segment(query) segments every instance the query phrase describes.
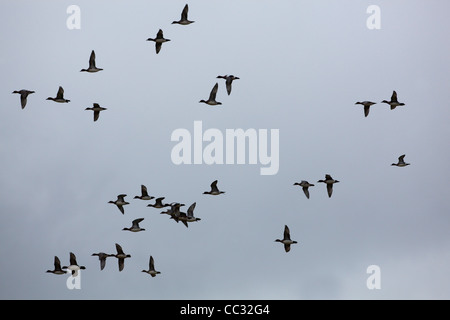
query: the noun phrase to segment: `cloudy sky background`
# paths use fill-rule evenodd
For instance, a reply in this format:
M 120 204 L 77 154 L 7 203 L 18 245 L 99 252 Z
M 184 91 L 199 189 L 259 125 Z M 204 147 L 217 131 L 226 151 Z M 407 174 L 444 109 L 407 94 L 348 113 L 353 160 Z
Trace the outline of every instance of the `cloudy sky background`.
M 450 299 L 450 213 L 449 128 L 450 72 L 448 35 L 450 3 L 438 1 L 189 1 L 189 18 L 196 23 L 186 26 L 170 24 L 178 19 L 186 1 L 134 1 L 132 5 L 121 1 L 1 1 L 0 20 L 2 47 L 0 54 L 0 162 L 0 299 Z M 280 129 L 280 167 L 277 176 L 260 176 L 260 165 L 173 165 L 169 154 L 176 143 L 169 140 L 172 132 L 180 127 L 193 131 L 194 120 L 203 120 L 203 129 Z M 194 214 L 202 220 L 187 227 L 158 213 L 163 210 L 145 207 L 150 201 L 135 200 L 143 183 L 153 197 L 165 196 L 167 202 L 197 203 Z M 70 252 L 75 252 L 79 264 L 87 267 L 81 274 L 81 290 L 67 290 L 66 275 L 49 274 L 55 254 L 67 266 Z M 132 256 L 119 273 L 116 258 L 109 258 L 102 272 L 94 252 L 115 253 L 115 242 Z M 74 4 L 81 8 L 81 30 L 67 29 L 67 6 Z M 381 290 L 369 290 L 366 286 L 368 265 L 381 267 Z M 368 7 L 374 3 L 381 8 L 381 30 L 367 29 Z M 284 225 L 289 225 L 292 239 L 299 241 L 288 254 L 275 239 L 282 237 Z M 145 41 L 161 28 L 170 40 L 157 56 L 153 42 Z M 201 104 L 217 81 L 219 85 L 217 100 L 224 104 L 216 108 Z M 335 185 L 333 196 L 328 198 L 325 185 L 315 182 L 328 174 L 342 182 Z M 96 51 L 99 73 L 89 74 L 78 71 L 87 67 L 91 49 Z M 234 74 L 242 79 L 234 81 L 231 96 L 226 95 L 224 80 L 215 78 L 220 74 Z M 109 202 L 122 193 L 128 194 L 124 216 Z M 389 99 L 394 89 L 405 106 L 392 110 L 380 100 Z M 225 194 L 215 197 L 202 194 L 216 178 Z M 314 184 L 309 201 L 294 183 L 304 179 Z M 22 89 L 35 90 L 22 111 L 19 96 L 10 92 Z M 133 233 L 121 230 L 142 216 L 145 232 Z M 55 96 L 59 85 L 64 87 L 68 105 L 44 100 Z M 94 123 L 91 111 L 83 110 L 96 102 L 107 108 Z M 161 274 L 154 278 L 140 271 L 147 268 L 150 254 Z M 362 107 L 353 103 L 363 100 L 376 101 L 365 119 Z M 402 153 L 411 165 L 403 169 L 391 166 Z

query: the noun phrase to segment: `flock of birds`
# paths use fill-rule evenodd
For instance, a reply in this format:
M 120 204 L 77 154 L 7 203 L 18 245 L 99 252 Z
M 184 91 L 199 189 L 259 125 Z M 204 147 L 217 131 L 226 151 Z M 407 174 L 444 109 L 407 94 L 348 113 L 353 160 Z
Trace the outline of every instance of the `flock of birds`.
M 194 222 L 202 220 L 194 215 L 194 210 L 197 202 L 192 203 L 188 209 L 186 213 L 180 211 L 180 207 L 184 206 L 186 205 L 178 202 L 167 203 L 163 203 L 164 197 L 155 198 L 154 196 L 150 196 L 145 185 L 141 185 L 141 196 L 135 196 L 134 199 L 149 200 L 155 199 L 155 204 L 148 204 L 147 207 L 160 208 L 170 207 L 171 208 L 161 212 L 161 214 L 167 214 L 178 223 L 180 220 L 188 228 L 188 222 Z M 126 213 L 123 206 L 130 204 L 125 200 L 126 194 L 120 194 L 117 196 L 117 200 L 107 202 L 116 205 L 122 214 Z M 146 230 L 139 227 L 139 223 L 145 219 L 143 218 L 139 218 L 132 221 L 132 225 L 131 228 L 124 228 L 124 230 L 135 232 L 143 231 Z M 219 191 L 217 187 L 217 179 L 211 185 L 211 191 L 205 191 L 204 194 L 208 194 L 217 195 L 226 192 L 222 191 Z
M 200 221 L 202 219 L 194 216 L 195 202 L 191 204 L 186 212 L 182 212 L 180 208 L 186 205 L 178 202 L 163 203 L 164 197 L 157 198 L 153 196 L 149 195 L 146 185 L 141 185 L 141 193 L 132 199 L 149 200 L 155 199 L 155 203 L 146 206 L 160 209 L 170 207 L 165 211 L 159 213 L 166 214 L 177 223 L 181 221 L 188 228 L 188 223 Z M 74 253 L 70 252 L 70 263 L 66 266 L 62 266 L 58 257 L 54 256 L 54 269 L 45 272 L 59 275 L 66 274 L 69 269 L 75 278 L 80 270 L 86 270 L 85 266 L 79 265 Z M 123 271 L 126 258 L 131 258 L 131 254 L 125 254 L 120 244 L 115 244 L 117 254 L 111 254 L 103 252 L 93 253 L 92 256 L 97 256 L 100 262 L 100 270 L 104 270 L 106 263 L 107 257 L 114 257 L 118 259 L 118 265 L 119 271 Z M 119 194 L 116 200 L 107 202 L 116 205 L 122 214 L 125 214 L 124 206 L 130 204 L 125 200 L 126 194 Z M 132 221 L 131 227 L 124 227 L 122 231 L 139 232 L 146 230 L 139 225 L 145 218 L 137 218 Z M 209 191 L 204 191 L 203 194 L 210 195 L 218 195 L 226 193 L 217 187 L 218 179 L 211 183 Z M 149 266 L 149 270 L 141 270 L 153 277 L 162 272 L 155 270 L 154 264 L 154 258 L 150 255 Z
M 284 235 L 283 239 L 277 239 L 274 241 L 283 243 L 286 252 L 290 252 L 290 245 L 298 242 L 291 240 L 290 233 L 288 226 L 286 224 L 284 231 Z M 324 179 L 318 180 L 317 182 L 325 183 L 326 185 L 328 197 L 331 197 L 333 192 L 333 185 L 341 181 L 332 178 L 330 174 L 326 174 Z M 398 101 L 397 94 L 394 89 L 390 100 L 384 100 L 380 103 L 385 103 L 389 105 L 391 110 L 393 110 L 397 107 L 406 105 L 403 103 Z M 307 199 L 311 198 L 310 197 L 309 187 L 313 187 L 315 185 L 305 180 L 301 180 L 300 182 L 295 182 L 293 186 L 298 186 L 302 187 L 302 189 Z M 370 101 L 366 100 L 361 102 L 359 101 L 354 104 L 364 105 L 364 114 L 366 118 L 369 114 L 370 106 L 377 103 Z M 397 163 L 392 163 L 390 166 L 405 167 L 411 164 L 409 163 L 405 163 L 404 159 L 406 155 L 404 154 L 400 156 L 399 155 Z
M 164 38 L 162 29 L 159 29 L 155 38 L 149 38 L 146 40 L 155 42 L 155 46 L 156 54 L 158 54 L 162 48 L 162 44 L 172 40 Z M 80 72 L 95 73 L 104 70 L 96 66 L 96 57 L 94 49 L 92 50 L 89 59 L 89 67 L 85 69 L 81 69 Z M 218 89 L 218 83 L 216 83 L 211 91 L 208 100 L 203 99 L 198 102 L 205 103 L 212 106 L 221 105 L 221 102 L 216 101 L 216 96 Z M 29 95 L 36 92 L 32 90 L 23 89 L 21 90 L 14 90 L 12 94 L 20 94 L 21 107 L 24 109 L 27 103 L 27 99 Z M 195 22 L 188 19 L 188 12 L 189 8 L 187 4 L 186 4 L 182 11 L 180 20 L 171 22 L 173 24 L 188 25 Z M 49 97 L 45 100 L 50 100 L 59 103 L 68 103 L 71 101 L 64 97 L 64 90 L 62 86 L 59 86 L 57 93 L 55 97 Z M 224 79 L 228 95 L 231 95 L 232 85 L 233 81 L 240 78 L 233 75 L 220 75 L 216 78 Z M 91 110 L 94 114 L 94 122 L 98 120 L 101 111 L 107 110 L 107 108 L 102 107 L 97 103 L 93 103 L 93 107 L 88 107 L 84 110 Z
M 192 203 L 186 212 L 182 212 L 180 208 L 185 205 L 179 202 L 163 203 L 164 197 L 155 198 L 154 196 L 150 196 L 145 185 L 141 185 L 141 195 L 135 196 L 134 199 L 147 200 L 155 199 L 155 203 L 146 206 L 160 209 L 168 207 L 167 211 L 162 211 L 161 214 L 166 214 L 177 223 L 181 221 L 188 228 L 188 223 L 200 221 L 201 219 L 194 216 L 194 210 L 197 202 Z M 60 259 L 56 256 L 54 258 L 54 269 L 46 271 L 55 274 L 66 274 L 69 269 L 74 277 L 77 275 L 79 270 L 84 270 L 86 267 L 78 264 L 74 253 L 70 252 L 69 265 L 61 267 Z M 100 262 L 100 269 L 103 270 L 106 264 L 106 259 L 110 257 L 114 257 L 118 259 L 119 272 L 123 270 L 125 259 L 132 256 L 125 253 L 120 245 L 115 243 L 116 253 L 112 254 L 103 252 L 93 253 L 92 256 L 97 256 Z M 281 242 L 284 246 L 285 252 L 289 252 L 292 244 L 296 244 L 298 242 L 291 239 L 289 227 L 285 225 L 282 239 L 276 239 L 275 242 Z M 156 55 L 161 51 L 162 44 L 172 40 L 164 38 L 162 29 L 159 29 L 155 38 L 149 38 L 146 40 L 155 42 Z M 330 174 L 326 174 L 324 179 L 316 181 L 326 185 L 328 197 L 332 196 L 334 184 L 341 181 L 332 178 Z M 216 101 L 216 95 L 218 91 L 218 83 L 216 82 L 207 100 L 200 100 L 199 103 L 204 103 L 211 106 L 221 105 L 221 102 Z M 89 67 L 86 69 L 81 69 L 80 72 L 96 73 L 104 69 L 96 67 L 96 60 L 95 51 L 92 50 L 89 60 Z M 107 202 L 116 206 L 121 213 L 125 213 L 124 207 L 130 203 L 125 200 L 126 194 L 118 194 L 116 200 Z M 182 11 L 180 20 L 171 22 L 173 24 L 188 25 L 195 22 L 188 19 L 188 5 L 186 4 Z M 228 95 L 231 95 L 232 85 L 233 81 L 240 78 L 232 75 L 220 75 L 216 78 L 224 79 Z M 21 108 L 24 109 L 27 103 L 27 97 L 36 92 L 23 89 L 12 92 L 20 95 Z M 131 227 L 121 229 L 125 231 L 136 232 L 146 231 L 139 225 L 145 218 L 137 218 L 132 221 Z M 64 98 L 64 89 L 60 86 L 55 97 L 48 97 L 47 100 L 51 100 L 58 103 L 69 103 L 71 100 Z M 384 100 L 380 102 L 388 104 L 392 110 L 399 106 L 404 106 L 405 104 L 398 101 L 397 94 L 394 90 L 390 101 Z M 307 181 L 302 180 L 293 184 L 300 186 L 308 200 L 310 197 L 309 188 L 315 186 Z M 93 103 L 93 107 L 85 108 L 94 112 L 94 121 L 98 120 L 101 111 L 108 110 L 97 103 Z M 141 271 L 154 277 L 161 272 L 155 269 L 153 257 L 150 254 L 149 265 L 149 269 Z M 217 179 L 210 184 L 210 191 L 205 191 L 204 194 L 213 195 L 219 195 L 226 192 L 220 191 L 217 186 Z M 370 107 L 377 103 L 370 101 L 359 101 L 354 104 L 364 105 L 364 115 L 366 118 L 369 114 Z M 404 167 L 410 165 L 404 161 L 405 155 L 401 155 L 398 159 L 398 163 L 392 163 L 393 166 Z

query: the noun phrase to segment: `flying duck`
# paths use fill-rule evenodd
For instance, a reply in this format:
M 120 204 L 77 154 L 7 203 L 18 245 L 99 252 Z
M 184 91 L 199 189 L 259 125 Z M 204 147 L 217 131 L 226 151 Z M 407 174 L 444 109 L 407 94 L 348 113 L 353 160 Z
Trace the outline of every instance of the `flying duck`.
M 90 256 L 98 256 L 100 263 L 100 270 L 103 270 L 106 264 L 106 258 L 109 257 L 114 257 L 114 255 L 112 254 L 107 254 L 103 252 L 98 252 L 100 253 L 94 253 Z
M 403 167 L 410 165 L 410 163 L 405 163 L 404 159 L 405 155 L 406 154 L 402 155 L 398 158 L 398 163 L 393 163 L 390 165 L 394 166 Z
M 275 242 L 280 242 L 284 244 L 284 246 L 285 252 L 289 252 L 291 244 L 295 244 L 298 242 L 290 239 L 290 232 L 288 227 L 286 224 L 284 230 L 284 235 L 283 239 L 276 239 Z
M 325 175 L 325 180 L 318 180 L 318 182 L 321 182 L 326 183 L 327 188 L 328 196 L 331 197 L 333 190 L 333 184 L 336 183 L 341 182 L 339 181 L 334 179 L 328 174 Z
M 119 244 L 115 243 L 117 254 L 113 255 L 111 255 L 119 259 L 118 260 L 119 271 L 122 271 L 124 267 L 124 260 L 131 257 L 131 255 L 127 254 L 124 253 L 122 248 Z
M 406 104 L 398 102 L 396 90 L 395 92 L 394 90 L 390 101 L 384 100 L 383 99 L 382 103 L 386 103 L 390 105 L 390 109 L 392 110 L 396 108 L 398 106 L 403 106 Z
M 189 7 L 188 9 L 188 4 L 186 4 L 182 11 L 181 15 L 181 19 L 178 21 L 173 21 L 172 24 L 174 24 L 187 25 L 195 22 L 196 21 L 192 21 L 188 20 L 188 13 Z
M 145 231 L 145 229 L 140 227 L 139 224 L 140 222 L 144 220 L 144 218 L 139 218 L 132 221 L 132 226 L 129 228 L 125 228 L 121 229 L 124 230 L 134 232 Z
M 188 208 L 187 212 L 187 216 L 185 221 L 188 222 L 196 222 L 201 220 L 201 218 L 194 217 L 194 211 L 196 204 L 196 202 L 195 202 Z M 186 227 L 188 227 L 187 223 L 186 225 L 185 223 Z
M 93 113 L 94 117 L 94 122 L 98 120 L 100 113 L 100 111 L 107 110 L 107 108 L 105 108 L 101 107 L 98 103 L 93 103 L 93 107 L 88 107 L 84 110 L 91 110 L 95 113 Z
M 75 277 L 78 275 L 78 271 L 86 269 L 85 266 L 80 266 L 77 264 L 76 257 L 74 253 L 70 252 L 70 265 L 68 266 L 63 266 L 62 269 L 68 269 L 72 271 L 72 276 Z
M 219 195 L 225 193 L 224 191 L 219 191 L 217 184 L 218 180 L 216 180 L 212 182 L 210 186 L 211 186 L 211 191 L 206 191 L 202 193 L 204 194 L 215 195 Z
M 314 186 L 314 184 L 311 184 L 307 181 L 303 180 L 299 183 L 298 182 L 294 183 L 294 186 L 297 185 L 301 186 L 303 190 L 304 193 L 309 200 L 310 196 L 308 188 L 312 186 Z
M 169 39 L 165 39 L 163 36 L 163 32 L 160 28 L 157 34 L 156 38 L 148 38 L 147 41 L 154 41 L 155 43 L 155 47 L 157 55 L 161 49 L 163 43 L 171 40 Z
M 59 103 L 67 103 L 71 101 L 69 100 L 64 98 L 64 90 L 60 85 L 57 94 L 55 98 L 51 97 L 49 97 L 45 100 L 52 100 Z
M 193 222 L 200 221 L 201 219 L 196 217 L 195 218 L 193 214 L 196 204 L 196 202 L 195 202 L 188 208 L 187 213 L 182 212 L 178 212 L 180 213 L 176 215 L 172 215 L 171 218 L 175 219 L 176 222 L 181 221 L 187 228 L 188 226 L 188 222 Z
M 95 60 L 95 54 L 94 50 L 92 50 L 89 61 L 89 65 L 88 69 L 81 69 L 80 72 L 85 72 L 94 73 L 102 70 L 104 69 L 98 68 L 96 67 Z
M 26 105 L 27 101 L 27 98 L 29 94 L 35 93 L 35 91 L 32 91 L 23 89 L 18 91 L 16 90 L 11 93 L 16 94 L 20 94 L 20 98 L 21 104 L 22 109 L 24 109 Z
M 226 87 L 228 95 L 232 94 L 231 93 L 232 88 L 232 84 L 233 80 L 235 80 L 240 79 L 240 78 L 233 75 L 229 75 L 221 76 L 220 75 L 216 77 L 219 78 L 221 78 L 226 80 Z
M 128 195 L 124 194 L 119 194 L 116 201 L 110 201 L 107 203 L 111 203 L 116 205 L 121 212 L 123 214 L 124 214 L 124 210 L 123 206 L 126 205 L 130 204 L 124 200 L 124 197 Z
M 56 255 L 54 258 L 54 270 L 48 270 L 45 272 L 50 273 L 56 274 L 58 275 L 65 274 L 67 273 L 63 270 L 62 270 L 59 258 Z
M 148 204 L 147 207 L 162 208 L 169 206 L 171 205 L 169 204 L 163 204 L 162 201 L 163 199 L 164 201 L 165 197 L 159 197 L 161 198 L 156 198 L 155 200 L 155 204 Z
M 160 271 L 156 271 L 154 265 L 154 260 L 152 256 L 150 256 L 149 265 L 149 270 L 143 270 L 141 271 L 147 273 L 153 277 L 154 277 L 158 274 L 160 274 Z
M 212 106 L 215 105 L 221 105 L 222 103 L 216 101 L 216 96 L 218 89 L 218 83 L 216 83 L 212 89 L 209 97 L 207 101 L 203 100 L 203 99 L 198 102 L 203 103 L 205 103 Z
M 145 185 L 141 185 L 141 196 L 135 196 L 134 199 L 149 200 L 153 199 L 156 197 L 150 196 L 148 194 L 147 189 Z
M 376 103 L 369 101 L 363 101 L 361 102 L 357 102 L 354 104 L 360 104 L 364 106 L 364 114 L 366 118 L 369 114 L 370 106 L 376 104 Z

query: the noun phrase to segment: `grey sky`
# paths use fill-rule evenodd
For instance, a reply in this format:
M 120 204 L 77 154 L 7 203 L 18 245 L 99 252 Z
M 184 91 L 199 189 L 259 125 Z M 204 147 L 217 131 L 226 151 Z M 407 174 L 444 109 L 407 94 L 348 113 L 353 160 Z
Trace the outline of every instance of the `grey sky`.
M 133 5 L 120 1 L 1 1 L 0 6 L 0 26 L 3 46 L 0 52 L 0 143 L 1 157 L 0 186 L 0 299 L 437 299 L 450 299 L 449 270 L 450 265 L 449 130 L 450 73 L 447 14 L 450 4 L 442 1 L 188 1 L 191 26 L 172 25 L 187 2 L 177 1 L 133 1 Z M 204 129 L 280 129 L 280 167 L 277 176 L 260 176 L 260 165 L 174 165 L 171 160 L 171 133 L 180 127 L 193 131 L 194 120 L 201 120 Z M 195 215 L 203 219 L 186 227 L 145 206 L 153 201 L 135 200 L 143 183 L 152 195 L 187 204 L 196 202 Z M 67 266 L 70 252 L 76 253 L 79 264 L 87 267 L 81 274 L 81 290 L 67 290 L 66 277 L 49 274 L 55 254 Z M 119 273 L 116 258 L 109 258 L 102 272 L 94 252 L 115 253 L 115 242 L 132 256 Z M 370 290 L 366 287 L 367 267 L 374 264 L 381 267 L 381 290 Z M 66 7 L 74 4 L 81 8 L 81 30 L 68 30 Z M 367 6 L 374 4 L 381 8 L 381 30 L 367 29 Z M 284 225 L 289 225 L 292 239 L 298 241 L 287 254 L 275 239 L 282 237 Z M 220 83 L 217 99 L 224 104 L 215 108 L 201 103 L 216 82 Z M 332 198 L 328 198 L 325 185 L 316 182 L 328 173 L 342 182 L 335 185 Z M 105 70 L 93 75 L 78 71 L 87 67 L 90 52 L 95 49 L 97 66 Z M 154 43 L 145 39 L 155 36 L 160 27 L 169 41 L 156 55 Z M 133 219 L 143 217 L 144 232 L 136 233 L 122 231 Z M 128 194 L 124 216 L 109 202 L 122 193 Z M 380 100 L 389 99 L 394 89 L 405 106 L 392 110 Z M 10 92 L 22 89 L 35 90 L 22 111 L 19 96 Z M 226 93 L 224 80 L 215 77 L 225 74 L 237 75 L 230 97 Z M 302 180 L 314 183 L 309 200 L 293 183 Z M 83 110 L 96 102 L 107 108 L 94 123 L 91 111 Z M 153 278 L 140 271 L 147 268 L 150 254 L 161 274 Z M 44 100 L 55 96 L 59 86 L 64 87 L 68 105 Z M 202 195 L 216 178 L 223 196 Z M 353 103 L 363 100 L 377 101 L 365 119 L 362 107 Z M 391 166 L 402 153 L 411 165 L 403 169 Z

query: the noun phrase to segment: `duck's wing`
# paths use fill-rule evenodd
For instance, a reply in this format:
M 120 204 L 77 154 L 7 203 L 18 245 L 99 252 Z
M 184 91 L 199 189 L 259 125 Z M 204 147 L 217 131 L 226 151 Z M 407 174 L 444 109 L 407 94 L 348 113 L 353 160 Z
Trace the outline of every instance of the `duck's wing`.
M 103 270 L 104 269 L 106 264 L 106 260 L 107 256 L 105 255 L 101 255 L 100 257 L 99 255 L 100 265 L 101 270 Z
M 65 99 L 63 98 L 64 94 L 64 90 L 60 85 L 57 93 L 56 98 L 57 99 Z
M 331 184 L 327 184 L 327 192 L 329 197 L 331 197 L 333 190 L 333 184 L 329 183 Z
M 209 100 L 214 101 L 215 101 L 217 92 L 218 90 L 218 83 L 216 83 L 210 93 Z
M 122 214 L 124 214 L 124 209 L 122 205 L 120 205 L 116 204 L 116 205 Z
M 118 262 L 119 271 L 122 271 L 124 267 L 124 258 L 120 258 L 119 257 Z
M 290 250 L 290 244 L 284 244 L 284 246 L 285 252 L 289 252 Z
M 116 243 L 115 245 L 117 253 L 118 254 L 124 254 L 122 247 L 118 244 Z
M 308 187 L 304 187 L 302 188 L 304 193 L 309 200 L 310 196 L 309 192 Z
M 215 180 L 215 181 L 211 183 L 210 188 L 211 186 L 211 192 L 219 192 L 219 190 L 217 186 L 218 180 Z
M 117 199 L 118 201 L 125 202 L 124 197 L 128 196 L 125 194 L 119 194 L 117 197 Z
M 29 93 L 27 92 L 21 92 L 20 96 L 21 104 L 22 109 L 24 109 L 26 105 L 27 101 L 27 97 Z
M 391 102 L 398 102 L 397 98 L 397 94 L 396 91 L 393 91 L 393 93 L 391 97 Z
M 157 34 L 156 39 L 163 39 L 164 37 L 163 38 L 163 33 L 162 29 L 159 29 L 158 33 Z
M 162 43 L 158 42 L 156 42 L 155 44 L 155 48 L 157 55 L 160 51 L 162 46 Z
M 284 232 L 284 240 L 290 240 L 290 231 L 287 225 L 285 225 Z
M 369 114 L 370 109 L 370 105 L 364 105 L 364 114 L 366 118 Z
M 95 54 L 94 50 L 92 50 L 89 61 L 89 68 L 94 68 L 94 69 L 96 68 L 95 59 Z
M 188 208 L 187 212 L 187 216 L 189 217 L 193 217 L 194 210 L 196 205 L 196 202 L 195 202 Z
M 143 218 L 139 218 L 132 221 L 132 226 L 135 227 L 139 227 L 139 223 L 145 219 Z
M 189 7 L 188 9 L 188 4 L 186 4 L 182 11 L 181 16 L 181 20 L 184 21 L 182 20 L 187 20 L 188 18 L 188 13 Z
M 141 192 L 142 196 L 148 196 L 148 192 L 146 187 L 145 185 L 141 185 Z
M 233 78 L 230 76 L 226 78 L 226 87 L 228 95 L 230 95 L 232 88 L 232 84 Z
M 62 270 L 61 267 L 60 259 L 56 256 L 54 258 L 54 264 L 55 270 Z
M 70 265 L 77 265 L 76 257 L 74 253 L 70 252 Z
M 94 122 L 98 120 L 100 113 L 100 111 L 98 110 L 94 110 L 93 114 L 93 118 Z
M 331 175 L 327 174 L 325 176 L 325 180 L 332 180 L 332 179 Z
M 402 155 L 398 158 L 398 162 L 401 163 L 405 163 L 404 160 L 405 155 L 406 154 Z
M 150 256 L 149 263 L 149 271 L 155 270 L 154 265 L 154 260 L 152 256 Z

